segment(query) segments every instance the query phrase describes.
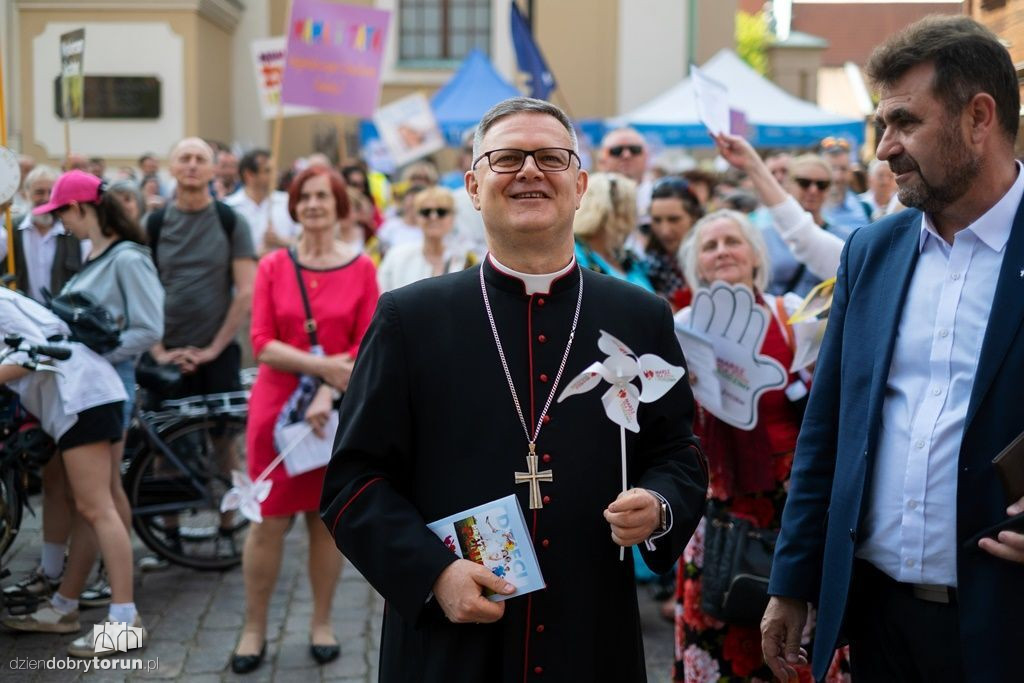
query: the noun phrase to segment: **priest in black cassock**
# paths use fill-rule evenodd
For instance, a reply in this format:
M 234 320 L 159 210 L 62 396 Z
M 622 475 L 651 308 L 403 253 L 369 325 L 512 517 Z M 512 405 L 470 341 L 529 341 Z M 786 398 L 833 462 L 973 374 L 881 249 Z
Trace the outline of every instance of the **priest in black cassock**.
M 571 123 L 561 110 L 546 102 L 518 97 L 495 105 L 479 123 L 466 188 L 484 220 L 491 253 L 480 267 L 424 281 L 384 294 L 365 338 L 343 403 L 334 454 L 326 475 L 320 513 L 342 552 L 386 599 L 379 671 L 383 682 L 645 681 L 646 676 L 631 553 L 620 562 L 619 547 L 640 544 L 645 561 L 655 572 L 667 572 L 681 553 L 703 512 L 708 475 L 692 431 L 693 401 L 687 380 L 680 381 L 661 399 L 638 408 L 639 433 L 627 432 L 630 491 L 621 493 L 620 428 L 605 415 L 599 390 L 558 403 L 553 400 L 569 381 L 604 354 L 596 346 L 603 329 L 640 354 L 654 353 L 673 365 L 684 366 L 667 303 L 631 284 L 579 268 L 574 258 L 573 219 L 587 185 Z M 513 587 L 480 565 L 456 557 L 425 524 L 508 495 L 518 495 L 546 583 L 545 589 L 497 603 L 482 598 L 482 588 L 508 593 Z M 523 475 L 533 470 L 545 475 L 532 485 Z

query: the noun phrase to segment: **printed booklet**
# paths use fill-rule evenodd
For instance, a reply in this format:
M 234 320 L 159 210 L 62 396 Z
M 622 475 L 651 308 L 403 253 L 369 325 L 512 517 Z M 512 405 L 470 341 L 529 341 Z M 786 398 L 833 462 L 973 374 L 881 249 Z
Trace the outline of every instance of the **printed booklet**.
M 458 557 L 481 564 L 516 587 L 516 592 L 507 596 L 485 591 L 486 598 L 496 602 L 526 594 L 544 588 L 545 584 L 517 496 L 515 494 L 452 515 L 427 525 Z

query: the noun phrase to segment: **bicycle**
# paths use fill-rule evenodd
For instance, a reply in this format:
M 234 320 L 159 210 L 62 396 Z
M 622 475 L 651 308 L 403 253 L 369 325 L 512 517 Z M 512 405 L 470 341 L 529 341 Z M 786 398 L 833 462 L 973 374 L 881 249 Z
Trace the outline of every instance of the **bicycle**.
M 231 486 L 230 471 L 244 460 L 244 436 L 248 405 L 248 390 L 162 401 L 155 397 L 166 394 L 176 379 L 174 370 L 157 366 L 140 366 L 136 373 L 141 399 L 134 407 L 134 418 L 127 435 L 122 480 L 132 511 L 133 527 L 143 543 L 155 553 L 173 563 L 198 570 L 227 570 L 241 563 L 241 541 L 249 522 L 240 515 L 220 512 L 220 500 Z
M 54 455 L 56 447 L 51 437 L 44 432 L 38 421 L 21 406 L 17 394 L 0 386 L 0 559 L 10 549 L 17 537 L 25 509 L 34 514 L 27 495 L 26 484 L 29 473 L 38 469 Z M 18 364 L 33 371 L 43 370 L 58 371 L 54 366 L 47 364 L 45 357 L 55 360 L 67 360 L 71 355 L 71 349 L 59 346 L 26 344 L 20 336 L 11 334 L 4 337 L 6 348 L 0 351 L 0 363 L 15 353 L 26 353 L 27 359 Z M 5 578 L 10 572 L 0 564 L 0 578 Z M 0 601 L 6 602 L 4 594 L 0 593 Z

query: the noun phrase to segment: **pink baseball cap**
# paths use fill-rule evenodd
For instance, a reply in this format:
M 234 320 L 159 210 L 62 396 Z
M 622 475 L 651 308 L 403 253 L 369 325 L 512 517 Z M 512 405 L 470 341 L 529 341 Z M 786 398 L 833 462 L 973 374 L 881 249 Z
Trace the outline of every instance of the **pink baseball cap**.
M 100 187 L 102 183 L 101 179 L 89 173 L 79 170 L 72 170 L 61 175 L 57 180 L 51 192 L 50 201 L 33 209 L 32 213 L 36 215 L 50 213 L 73 202 L 84 203 L 98 203 L 101 192 Z

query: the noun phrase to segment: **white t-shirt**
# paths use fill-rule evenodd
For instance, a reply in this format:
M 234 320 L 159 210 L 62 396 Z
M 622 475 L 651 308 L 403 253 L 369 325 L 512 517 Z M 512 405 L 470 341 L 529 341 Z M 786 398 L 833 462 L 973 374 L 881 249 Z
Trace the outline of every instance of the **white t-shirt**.
M 108 361 L 84 345 L 76 342 L 59 342 L 73 349 L 71 357 L 65 361 L 52 361 L 60 372 L 36 371 L 8 383 L 8 387 L 18 394 L 24 407 L 39 420 L 44 430 L 57 441 L 76 423 L 79 413 L 90 408 L 127 399 L 123 383 Z M 48 337 L 69 334 L 67 326 L 49 310 L 32 300 L 5 288 L 0 288 L 0 337 L 10 333 L 17 334 L 30 344 L 45 344 Z M 24 354 L 16 353 L 3 362 L 13 365 L 24 360 Z
M 253 244 L 258 254 L 262 253 L 264 236 L 269 224 L 279 237 L 289 240 L 297 238 L 301 231 L 301 226 L 291 219 L 288 210 L 288 194 L 281 191 L 274 191 L 260 203 L 256 203 L 252 198 L 247 195 L 244 187 L 224 199 L 224 202 L 245 218 L 249 225 Z

